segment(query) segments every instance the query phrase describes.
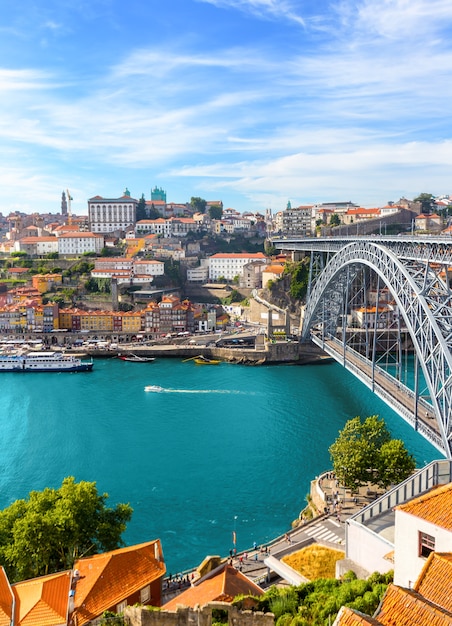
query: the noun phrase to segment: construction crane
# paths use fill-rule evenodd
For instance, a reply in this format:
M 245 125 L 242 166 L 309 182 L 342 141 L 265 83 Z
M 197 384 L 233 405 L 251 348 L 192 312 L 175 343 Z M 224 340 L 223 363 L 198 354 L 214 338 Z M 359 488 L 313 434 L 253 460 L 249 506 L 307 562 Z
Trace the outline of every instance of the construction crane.
M 68 212 L 68 225 L 71 225 L 72 223 L 72 219 L 71 202 L 73 199 L 70 194 L 69 190 L 68 189 L 66 190 L 67 194 Z

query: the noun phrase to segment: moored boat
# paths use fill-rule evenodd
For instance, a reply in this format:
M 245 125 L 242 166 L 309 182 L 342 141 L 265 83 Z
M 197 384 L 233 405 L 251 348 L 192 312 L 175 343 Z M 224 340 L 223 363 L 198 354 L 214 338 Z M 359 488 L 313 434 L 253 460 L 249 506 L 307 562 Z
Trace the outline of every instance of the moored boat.
M 93 367 L 93 360 L 83 360 L 77 356 L 64 354 L 60 352 L 42 351 L 44 352 L 32 352 L 20 354 L 4 355 L 0 354 L 0 372 L 84 372 L 91 371 Z
M 117 359 L 118 358 L 121 360 L 129 362 L 140 363 L 151 362 L 155 361 L 155 357 L 145 357 L 134 354 L 129 354 L 131 355 L 118 355 Z
M 221 361 L 219 360 L 214 359 L 210 359 L 201 355 L 197 357 L 193 358 L 195 364 L 202 365 L 216 365 L 221 363 Z

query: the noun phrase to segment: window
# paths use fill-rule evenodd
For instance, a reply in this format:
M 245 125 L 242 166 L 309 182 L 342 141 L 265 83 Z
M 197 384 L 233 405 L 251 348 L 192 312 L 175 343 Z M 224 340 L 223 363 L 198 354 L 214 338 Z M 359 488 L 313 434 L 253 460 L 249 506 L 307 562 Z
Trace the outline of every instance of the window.
M 117 607 L 116 612 L 119 614 L 123 613 L 125 609 L 127 606 L 127 600 L 125 600 L 118 604 L 117 603 Z
M 150 591 L 150 586 L 148 585 L 140 591 L 140 602 L 143 604 L 148 601 L 149 601 L 151 596 Z
M 431 552 L 435 550 L 435 538 L 432 536 L 422 532 L 419 532 L 419 556 L 427 558 Z

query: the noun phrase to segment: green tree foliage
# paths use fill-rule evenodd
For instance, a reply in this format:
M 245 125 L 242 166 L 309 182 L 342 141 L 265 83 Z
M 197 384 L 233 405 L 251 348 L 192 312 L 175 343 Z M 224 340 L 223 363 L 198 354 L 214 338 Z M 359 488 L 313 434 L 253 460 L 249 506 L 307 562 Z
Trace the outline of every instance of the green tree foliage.
M 204 213 L 205 213 L 207 202 L 203 199 L 199 197 L 191 197 L 190 203 L 192 207 L 195 212 Z
M 211 219 L 217 220 L 221 220 L 223 214 L 223 210 L 221 206 L 219 205 L 211 205 L 209 208 L 209 215 Z
M 47 488 L 40 492 L 36 491 L 31 492 L 27 500 L 17 500 L 0 513 L 0 561 L 4 566 L 11 581 L 18 581 L 71 568 L 76 560 L 81 557 L 115 549 L 123 545 L 121 536 L 132 516 L 132 508 L 127 504 L 118 504 L 114 509 L 106 506 L 108 494 L 99 495 L 95 482 L 82 481 L 76 484 L 74 477 L 66 477 L 59 489 Z
M 415 461 L 413 456 L 406 449 L 404 443 L 400 440 L 393 439 L 383 444 L 378 455 L 378 481 L 380 486 L 386 488 L 392 484 L 396 484 L 402 481 L 414 471 L 415 467 Z
M 151 205 L 147 210 L 146 213 L 147 218 L 153 220 L 157 219 L 161 217 L 162 217 L 158 210 L 158 208 L 157 210 L 152 202 Z
M 290 286 L 289 291 L 291 296 L 296 299 L 302 300 L 306 294 L 309 276 L 309 267 L 305 260 L 297 262 L 287 262 L 284 269 L 284 275 L 290 275 Z
M 182 282 L 180 270 L 180 262 L 171 259 L 164 262 L 164 272 L 167 277 L 171 280 L 173 284 L 180 285 Z
M 334 212 L 331 216 L 329 224 L 333 227 L 338 226 L 339 226 L 341 222 L 340 219 L 339 215 L 335 213 Z
M 26 252 L 22 251 L 14 251 L 9 255 L 13 258 L 23 258 L 28 256 L 28 254 Z
M 136 215 L 136 219 L 137 221 L 141 220 L 146 219 L 147 216 L 146 211 L 146 203 L 144 194 L 143 193 L 137 204 Z
M 391 439 L 391 435 L 383 420 L 374 415 L 366 418 L 363 422 L 359 416 L 348 420 L 335 442 L 329 448 L 334 470 L 339 481 L 344 485 L 351 488 L 371 480 L 377 484 L 384 486 L 403 480 L 412 473 L 415 467 L 414 459 L 406 450 L 403 442 Z
M 270 257 L 275 255 L 277 254 L 277 250 L 270 240 L 266 239 L 264 243 L 264 251 L 266 255 Z
M 414 199 L 414 202 L 419 202 L 421 205 L 421 209 L 422 213 L 426 214 L 430 214 L 434 207 L 434 201 L 435 197 L 429 193 L 422 193 Z
M 111 279 L 107 278 L 95 278 L 91 277 L 85 282 L 84 286 L 87 291 L 93 293 L 111 293 Z
M 297 587 L 282 588 L 272 587 L 262 596 L 258 600 L 258 608 L 264 612 L 273 611 L 276 619 L 276 625 L 285 626 L 324 626 L 332 623 L 341 607 L 345 605 L 370 615 L 374 614 L 393 576 L 392 572 L 385 574 L 374 573 L 368 580 L 359 580 L 354 576 L 345 575 L 343 580 L 331 579 L 321 579 L 304 584 Z

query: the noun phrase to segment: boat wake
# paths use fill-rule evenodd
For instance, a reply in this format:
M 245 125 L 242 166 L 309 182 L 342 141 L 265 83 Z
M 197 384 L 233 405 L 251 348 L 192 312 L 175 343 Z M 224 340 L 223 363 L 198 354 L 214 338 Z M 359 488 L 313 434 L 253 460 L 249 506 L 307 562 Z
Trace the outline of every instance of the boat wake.
M 150 385 L 152 386 L 147 386 L 143 389 L 147 392 L 162 393 L 173 393 L 196 394 L 209 394 L 213 393 L 220 394 L 243 394 L 247 392 L 232 390 L 223 390 L 213 389 L 199 390 L 179 389 L 165 388 L 158 386 Z

